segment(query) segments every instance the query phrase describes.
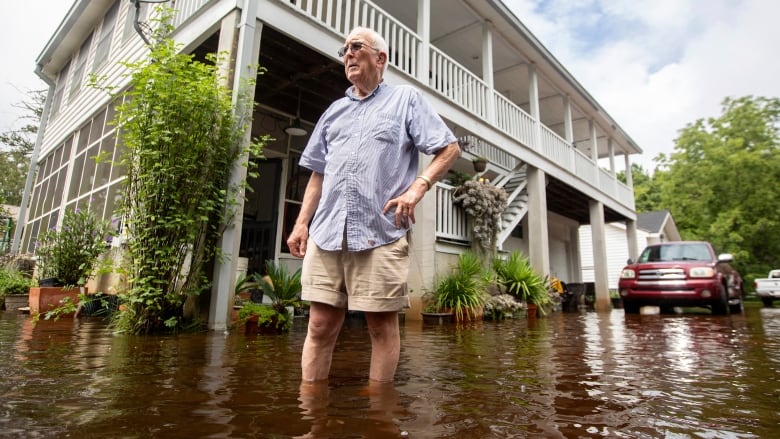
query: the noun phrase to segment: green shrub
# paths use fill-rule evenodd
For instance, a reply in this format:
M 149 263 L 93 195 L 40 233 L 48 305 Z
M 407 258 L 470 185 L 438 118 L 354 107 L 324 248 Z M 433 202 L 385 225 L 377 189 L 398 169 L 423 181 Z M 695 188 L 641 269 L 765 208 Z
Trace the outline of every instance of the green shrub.
M 11 294 L 27 294 L 31 285 L 31 280 L 21 273 L 17 271 L 0 268 L 0 297 Z

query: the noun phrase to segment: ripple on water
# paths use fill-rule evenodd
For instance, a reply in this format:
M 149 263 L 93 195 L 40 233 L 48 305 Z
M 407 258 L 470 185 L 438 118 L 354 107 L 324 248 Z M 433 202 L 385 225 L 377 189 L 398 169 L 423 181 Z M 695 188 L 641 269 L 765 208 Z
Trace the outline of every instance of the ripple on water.
M 311 388 L 300 387 L 300 352 L 307 327 L 298 319 L 289 335 L 249 337 L 240 332 L 190 334 L 166 337 L 114 336 L 101 320 L 63 320 L 31 326 L 29 318 L 3 312 L 0 321 L 0 436 L 57 435 L 144 437 L 180 436 L 209 437 L 295 437 L 310 433 L 312 437 L 370 437 L 459 438 L 490 437 L 771 437 L 780 421 L 776 406 L 780 393 L 780 309 L 748 308 L 746 315 L 723 317 L 704 315 L 625 316 L 619 310 L 610 314 L 582 313 L 556 313 L 535 321 L 481 322 L 463 326 L 426 326 L 409 320 L 403 329 L 401 358 L 395 384 L 379 388 L 366 385 L 371 349 L 363 324 L 353 322 L 343 328 L 333 360 L 332 377 L 327 385 Z

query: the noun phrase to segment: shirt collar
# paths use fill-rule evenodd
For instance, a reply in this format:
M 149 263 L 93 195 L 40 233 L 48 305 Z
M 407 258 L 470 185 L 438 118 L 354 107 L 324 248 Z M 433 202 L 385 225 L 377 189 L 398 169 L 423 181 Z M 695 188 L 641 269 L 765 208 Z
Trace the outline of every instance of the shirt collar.
M 387 86 L 382 79 L 375 89 L 371 93 L 365 97 L 361 98 L 356 95 L 354 90 L 356 86 L 352 85 L 346 90 L 345 95 L 350 99 L 354 101 L 359 101 L 368 99 L 379 93 L 383 89 Z

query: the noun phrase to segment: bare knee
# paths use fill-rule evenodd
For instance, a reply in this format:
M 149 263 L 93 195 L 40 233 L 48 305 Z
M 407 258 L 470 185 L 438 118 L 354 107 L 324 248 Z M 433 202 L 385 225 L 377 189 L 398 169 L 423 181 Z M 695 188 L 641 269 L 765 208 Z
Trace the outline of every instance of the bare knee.
M 321 304 L 316 305 L 312 304 L 308 325 L 308 332 L 307 337 L 314 341 L 320 343 L 334 341 L 339 332 L 344 319 L 344 310 Z
M 366 313 L 366 319 L 370 336 L 374 339 L 379 339 L 396 338 L 399 333 L 398 317 L 396 312 L 383 312 L 379 313 Z

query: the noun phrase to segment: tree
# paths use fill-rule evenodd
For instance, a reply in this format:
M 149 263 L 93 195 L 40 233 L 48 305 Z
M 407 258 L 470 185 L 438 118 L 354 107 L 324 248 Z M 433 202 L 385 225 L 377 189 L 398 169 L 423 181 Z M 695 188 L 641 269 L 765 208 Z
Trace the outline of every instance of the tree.
M 169 10 L 163 14 L 147 59 L 136 63 L 124 63 L 131 81 L 124 103 L 118 107 L 115 122 L 121 129 L 121 140 L 127 149 L 121 164 L 127 170 L 122 207 L 127 236 L 128 290 L 124 296 L 127 304 L 115 319 L 117 330 L 138 333 L 179 330 L 185 326 L 183 304 L 188 297 L 194 297 L 209 289 L 209 265 L 219 256 L 217 242 L 235 212 L 241 188 L 229 186 L 230 172 L 237 161 L 248 155 L 259 156 L 263 143 L 254 143 L 242 148 L 244 134 L 249 124 L 254 104 L 251 93 L 243 93 L 234 106 L 230 89 L 219 68 L 221 58 L 209 55 L 206 62 L 196 61 L 193 55 L 180 53 L 180 47 L 167 36 L 172 29 Z
M 669 156 L 661 155 L 656 159 L 660 165 L 653 176 L 661 191 L 661 204 L 670 209 L 684 238 L 708 240 L 721 252 L 729 252 L 735 254 L 735 264 L 748 279 L 756 275 L 764 275 L 770 269 L 780 265 L 780 217 L 776 214 L 780 203 L 780 188 L 777 183 L 780 179 L 780 98 L 771 98 L 747 96 L 739 98 L 726 98 L 722 104 L 722 115 L 716 118 L 700 119 L 681 130 L 673 152 Z
M 8 130 L 0 133 L 0 173 L 3 177 L 0 181 L 0 204 L 20 205 L 36 136 L 42 113 L 45 99 L 45 90 L 28 90 L 27 99 L 13 106 L 23 111 L 19 119 L 25 122 L 21 128 Z

